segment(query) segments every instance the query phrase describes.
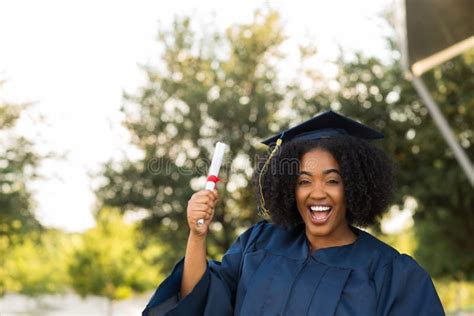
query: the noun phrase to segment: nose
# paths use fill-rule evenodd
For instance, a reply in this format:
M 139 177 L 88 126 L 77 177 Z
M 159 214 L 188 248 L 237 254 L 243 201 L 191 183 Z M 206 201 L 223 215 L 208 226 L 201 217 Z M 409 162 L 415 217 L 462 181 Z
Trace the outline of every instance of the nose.
M 310 198 L 317 200 L 319 200 L 323 199 L 327 197 L 327 194 L 322 184 L 316 181 L 312 187 L 312 190 L 310 194 Z

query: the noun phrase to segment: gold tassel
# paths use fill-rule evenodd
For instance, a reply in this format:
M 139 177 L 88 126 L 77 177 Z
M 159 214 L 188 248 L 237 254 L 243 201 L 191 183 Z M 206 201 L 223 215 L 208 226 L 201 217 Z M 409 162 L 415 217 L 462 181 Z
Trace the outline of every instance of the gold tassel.
M 261 216 L 269 216 L 269 211 L 265 206 L 265 201 L 263 193 L 262 182 L 262 177 L 265 172 L 265 170 L 268 166 L 272 158 L 281 146 L 282 142 L 283 142 L 282 137 L 284 136 L 281 136 L 277 141 L 275 147 L 270 154 L 266 160 L 263 166 L 259 176 L 259 181 L 260 201 L 260 212 L 259 212 Z

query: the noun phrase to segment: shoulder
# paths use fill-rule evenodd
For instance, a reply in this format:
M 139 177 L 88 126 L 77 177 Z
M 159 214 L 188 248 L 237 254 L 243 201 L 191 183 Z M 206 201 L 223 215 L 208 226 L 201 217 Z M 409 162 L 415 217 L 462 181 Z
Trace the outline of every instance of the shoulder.
M 264 238 L 276 234 L 287 234 L 287 233 L 292 230 L 284 227 L 285 226 L 278 225 L 271 223 L 266 220 L 262 220 L 257 223 L 244 232 L 241 236 L 245 236 L 256 235 L 260 238 Z
M 240 236 L 239 239 L 246 244 L 245 251 L 255 251 L 263 249 L 276 254 L 288 252 L 288 247 L 295 244 L 304 242 L 303 231 L 298 227 L 287 227 L 271 223 L 265 220 L 263 220 L 251 227 Z M 289 255 L 293 257 L 293 254 Z
M 367 232 L 359 230 L 359 238 L 361 239 L 357 246 L 357 252 L 366 262 L 367 268 L 373 273 L 380 272 L 389 269 L 393 270 L 394 269 L 409 272 L 415 272 L 423 274 L 427 274 L 423 268 L 410 256 L 405 254 L 402 254 L 394 248 Z
M 271 234 L 274 225 L 271 224 L 266 221 L 267 220 L 263 220 L 252 226 L 246 230 L 238 237 L 238 241 L 242 244 L 243 244 L 247 245 L 246 249 L 250 244 L 254 244 L 263 237 L 261 236 Z
M 380 240 L 368 232 L 357 229 L 359 237 L 358 247 L 357 251 L 364 253 L 370 253 L 369 258 L 374 259 L 378 259 L 378 264 L 382 265 L 386 264 L 400 256 L 401 254 L 394 248 Z
M 240 236 L 252 242 L 261 243 L 266 241 L 277 236 L 285 236 L 288 234 L 288 230 L 282 226 L 271 223 L 265 220 L 262 220 L 256 224 L 251 227 Z
M 431 278 L 426 270 L 420 265 L 410 256 L 406 254 L 400 254 L 392 258 L 387 264 L 380 267 L 377 272 L 382 275 L 386 278 L 397 279 L 405 283 L 414 282 L 418 281 L 431 280 Z
M 364 241 L 359 249 L 361 253 L 370 254 L 367 258 L 372 265 L 372 271 L 375 273 L 384 273 L 388 272 L 393 273 L 417 275 L 424 277 L 425 276 L 429 277 L 428 273 L 410 256 L 406 254 L 402 254 L 394 248 L 378 239 L 374 236 L 364 231 L 359 231 Z
M 374 265 L 370 277 L 373 281 L 376 291 L 378 299 L 378 314 L 383 315 L 444 315 L 443 308 L 431 278 L 427 271 L 422 267 L 410 256 L 405 254 L 401 254 L 393 248 L 372 236 L 369 243 L 375 251 L 372 260 L 379 263 Z

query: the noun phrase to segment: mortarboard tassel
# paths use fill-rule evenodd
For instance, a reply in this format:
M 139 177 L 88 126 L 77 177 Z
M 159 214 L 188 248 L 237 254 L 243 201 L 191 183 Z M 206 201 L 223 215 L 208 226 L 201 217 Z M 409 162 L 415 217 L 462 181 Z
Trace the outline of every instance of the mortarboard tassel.
M 263 193 L 262 182 L 262 177 L 271 160 L 275 154 L 281 146 L 283 139 L 284 133 L 282 133 L 279 138 L 276 142 L 276 145 L 266 160 L 263 166 L 259 176 L 259 181 L 260 203 L 260 209 L 259 214 L 262 216 L 269 216 L 269 211 L 265 206 L 265 201 Z

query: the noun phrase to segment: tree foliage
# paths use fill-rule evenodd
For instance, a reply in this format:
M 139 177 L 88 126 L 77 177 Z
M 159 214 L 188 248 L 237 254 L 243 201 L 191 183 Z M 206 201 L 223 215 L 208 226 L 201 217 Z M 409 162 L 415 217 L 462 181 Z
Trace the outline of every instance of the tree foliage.
M 333 96 L 325 96 L 333 107 L 340 108 L 343 113 L 360 120 L 383 131 L 386 137 L 380 144 L 393 158 L 397 168 L 397 203 L 402 209 L 406 197 L 414 197 L 417 202 L 414 218 L 416 235 L 418 242 L 416 257 L 429 271 L 435 277 L 474 280 L 474 244 L 471 237 L 474 233 L 474 195 L 468 180 L 410 82 L 404 78 L 404 74 L 397 58 L 387 64 L 376 58 L 369 58 L 359 54 L 352 61 L 340 63 L 340 72 L 336 79 L 340 87 Z M 474 157 L 474 132 L 472 122 L 474 122 L 474 51 L 471 51 L 440 66 L 424 75 L 423 79 L 427 84 L 434 98 L 453 129 L 457 138 L 469 157 Z M 392 55 L 397 56 L 395 49 Z
M 28 279 L 33 282 L 24 285 L 20 284 L 21 275 L 11 275 L 11 259 L 15 260 L 16 252 L 20 252 L 19 257 L 26 255 L 25 248 L 34 247 L 30 244 L 21 245 L 25 236 L 42 227 L 35 217 L 33 211 L 34 203 L 27 183 L 36 177 L 36 169 L 41 157 L 35 153 L 33 143 L 15 131 L 16 122 L 27 105 L 11 104 L 0 98 L 0 296 L 6 292 L 15 289 L 28 293 L 35 293 L 36 291 L 29 287 L 35 287 L 36 281 Z M 0 81 L 0 90 L 4 83 Z M 18 267 L 15 271 L 20 273 Z
M 211 256 L 221 255 L 231 244 L 239 230 L 249 226 L 258 219 L 250 183 L 254 160 L 258 147 L 258 140 L 279 129 L 282 124 L 274 121 L 274 114 L 285 97 L 277 76 L 276 61 L 280 58 L 279 45 L 284 41 L 278 14 L 270 9 L 268 12 L 257 12 L 252 23 L 229 27 L 224 35 L 217 33 L 208 34 L 202 39 L 195 37 L 190 18 L 176 19 L 172 30 L 159 33 L 159 42 L 163 49 L 161 65 L 145 67 L 149 82 L 136 95 L 128 96 L 124 111 L 126 115 L 126 125 L 133 138 L 133 142 L 144 154 L 140 161 L 126 161 L 117 167 L 112 163 L 107 166 L 104 173 L 107 183 L 97 193 L 102 203 L 126 210 L 147 210 L 150 216 L 144 220 L 144 226 L 170 248 L 169 255 L 161 260 L 168 260 L 167 268 L 183 254 L 188 231 L 185 213 L 187 202 L 194 191 L 203 188 L 214 146 L 217 141 L 223 141 L 230 146 L 231 159 L 226 160 L 221 177 L 225 179 L 224 190 L 220 189 L 220 203 L 216 210 L 215 219 L 211 227 L 209 250 Z
M 0 99 L 0 238 L 4 237 L 12 239 L 19 235 L 41 227 L 34 215 L 33 210 L 34 205 L 31 193 L 27 186 L 28 182 L 36 177 L 36 169 L 40 160 L 40 156 L 34 151 L 34 146 L 32 142 L 15 131 L 15 126 L 26 105 L 10 104 Z M 0 89 L 2 86 L 2 82 L 0 82 Z
M 9 243 L 9 239 L 2 237 L 0 239 L 0 252 L 2 255 L 2 265 L 0 265 L 0 294 L 5 294 L 6 292 L 24 294 L 30 296 L 36 296 L 46 294 L 64 293 L 68 286 L 67 261 L 69 252 L 68 249 L 72 244 L 72 238 L 59 231 L 49 230 L 40 233 L 36 232 L 23 235 L 21 243 Z
M 157 267 L 151 265 L 152 258 L 160 255 L 160 249 L 156 247 L 143 247 L 143 237 L 133 224 L 126 224 L 119 213 L 111 209 L 103 210 L 98 214 L 96 227 L 90 229 L 81 236 L 82 240 L 72 253 L 68 269 L 72 286 L 80 296 L 95 295 L 102 296 L 112 300 L 118 300 L 127 298 L 135 293 L 141 293 L 154 287 L 158 281 Z
M 266 14 L 256 13 L 253 23 L 230 27 L 224 35 L 212 33 L 201 39 L 196 38 L 189 19 L 177 19 L 171 31 L 160 33 L 159 42 L 162 46 L 162 64 L 144 67 L 149 80 L 136 95 L 127 96 L 124 111 L 133 142 L 144 154 L 140 160 L 107 164 L 103 174 L 107 182 L 96 192 L 102 204 L 117 207 L 123 210 L 146 210 L 149 215 L 143 222 L 145 228 L 171 249 L 164 260 L 167 268 L 183 254 L 187 232 L 185 211 L 187 201 L 193 192 L 203 187 L 207 164 L 215 141 L 222 140 L 230 144 L 232 158 L 226 168 L 225 185 L 210 236 L 210 256 L 223 254 L 241 228 L 257 221 L 250 179 L 258 146 L 257 141 L 279 130 L 292 120 L 303 120 L 325 109 L 337 110 L 384 132 L 386 139 L 378 144 L 395 160 L 397 175 L 397 205 L 402 208 L 408 196 L 418 201 L 415 213 L 416 236 L 419 244 L 416 256 L 432 275 L 474 280 L 473 244 L 470 237 L 474 232 L 474 196 L 470 185 L 411 84 L 405 77 L 393 42 L 388 40 L 394 59 L 383 62 L 377 58 L 356 54 L 349 59 L 342 57 L 337 64 L 340 73 L 328 85 L 329 89 L 321 89 L 324 82 L 314 69 L 306 69 L 304 77 L 289 86 L 281 84 L 275 61 L 281 58 L 280 46 L 284 39 L 277 12 L 271 11 Z M 474 84 L 473 52 L 469 52 L 426 74 L 424 78 L 468 155 L 473 158 Z M 305 58 L 311 58 L 316 52 L 309 46 L 301 50 Z M 290 115 L 282 121 L 281 111 Z

